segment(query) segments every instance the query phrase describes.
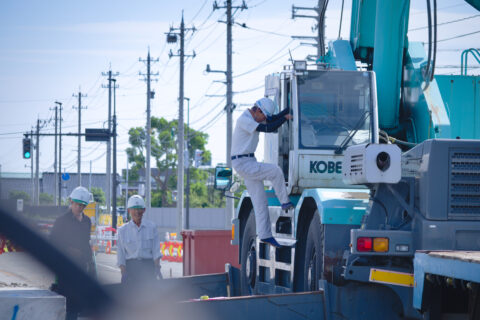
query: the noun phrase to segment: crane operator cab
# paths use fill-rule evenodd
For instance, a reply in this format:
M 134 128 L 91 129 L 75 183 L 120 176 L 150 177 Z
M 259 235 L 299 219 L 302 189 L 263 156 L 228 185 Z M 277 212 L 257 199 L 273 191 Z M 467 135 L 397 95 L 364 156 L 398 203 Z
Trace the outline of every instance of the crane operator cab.
M 342 181 L 342 165 L 343 153 L 346 148 L 353 145 L 378 142 L 378 130 L 376 89 L 374 72 L 367 71 L 311 70 L 300 70 L 292 68 L 266 77 L 265 88 L 265 95 L 277 102 L 279 109 L 276 113 L 290 106 L 294 121 L 281 127 L 276 134 L 265 134 L 264 162 L 277 163 L 283 170 L 288 183 L 289 193 L 298 195 L 306 188 L 326 187 L 341 188 L 346 186 Z

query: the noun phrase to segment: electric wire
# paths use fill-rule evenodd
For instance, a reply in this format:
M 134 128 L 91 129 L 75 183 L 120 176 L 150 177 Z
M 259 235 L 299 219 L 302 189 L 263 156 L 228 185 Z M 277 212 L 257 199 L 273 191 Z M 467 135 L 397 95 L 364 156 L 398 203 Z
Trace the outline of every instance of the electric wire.
M 244 23 L 242 24 L 238 23 L 234 23 L 237 25 L 245 29 L 247 29 L 263 33 L 267 34 L 271 34 L 272 35 L 284 37 L 291 38 L 291 35 L 289 35 L 278 33 L 276 32 L 263 30 L 255 28 L 248 26 Z
M 452 37 L 439 40 L 436 42 L 442 42 L 451 40 L 460 38 L 465 37 L 471 35 L 480 33 L 480 30 L 472 32 L 459 35 Z
M 472 19 L 478 17 L 480 17 L 480 14 L 476 14 L 478 15 L 475 15 L 463 18 L 452 20 L 440 23 L 437 24 L 437 26 L 447 25 L 450 24 L 467 20 Z M 416 31 L 426 29 L 428 29 L 428 26 L 423 26 L 425 27 L 419 27 L 407 30 L 410 32 L 411 31 Z
M 458 4 L 450 6 L 443 7 L 438 9 L 439 10 L 449 9 L 452 8 L 466 5 L 463 3 L 459 3 L 461 4 Z M 416 15 L 425 13 L 422 11 L 418 11 L 420 12 L 415 12 L 410 15 Z
M 240 74 L 234 76 L 231 78 L 237 78 L 253 72 L 261 69 L 277 61 L 289 53 L 286 53 L 279 57 L 276 58 L 274 57 L 280 53 L 291 44 L 291 43 L 296 40 L 291 39 L 288 43 L 269 58 L 260 64 L 255 67 Z M 298 45 L 298 46 L 291 50 L 292 51 L 293 51 L 300 47 L 300 45 Z

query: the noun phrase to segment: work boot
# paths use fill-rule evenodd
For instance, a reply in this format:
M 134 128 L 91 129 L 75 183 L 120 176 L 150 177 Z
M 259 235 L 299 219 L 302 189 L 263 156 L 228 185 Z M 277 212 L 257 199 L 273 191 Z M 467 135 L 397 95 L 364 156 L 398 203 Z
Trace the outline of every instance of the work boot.
M 292 202 L 288 202 L 281 205 L 283 211 L 287 212 L 291 209 L 294 208 L 294 204 L 293 206 Z
M 275 240 L 276 239 L 272 237 L 268 237 L 270 238 L 262 239 L 260 241 L 268 244 L 276 248 L 280 248 L 282 246 Z

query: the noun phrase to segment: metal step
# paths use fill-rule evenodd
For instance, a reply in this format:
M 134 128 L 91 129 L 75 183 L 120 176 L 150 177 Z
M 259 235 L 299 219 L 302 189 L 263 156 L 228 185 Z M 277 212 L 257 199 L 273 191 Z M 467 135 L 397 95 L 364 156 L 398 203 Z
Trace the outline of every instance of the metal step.
M 285 247 L 295 247 L 297 240 L 295 239 L 278 236 L 280 235 L 278 233 L 275 238 L 279 244 L 280 244 Z

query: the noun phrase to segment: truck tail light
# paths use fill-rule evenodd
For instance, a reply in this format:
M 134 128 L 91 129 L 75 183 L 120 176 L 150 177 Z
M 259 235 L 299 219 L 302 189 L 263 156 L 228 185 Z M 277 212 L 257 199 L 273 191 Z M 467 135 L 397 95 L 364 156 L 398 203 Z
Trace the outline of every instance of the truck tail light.
M 372 251 L 372 238 L 368 237 L 361 237 L 357 238 L 357 251 L 361 252 L 365 252 Z
M 388 238 L 374 238 L 373 241 L 373 251 L 378 252 L 388 252 L 389 246 L 389 242 Z
M 232 242 L 235 238 L 235 226 L 236 225 L 232 224 L 231 231 L 231 236 Z

